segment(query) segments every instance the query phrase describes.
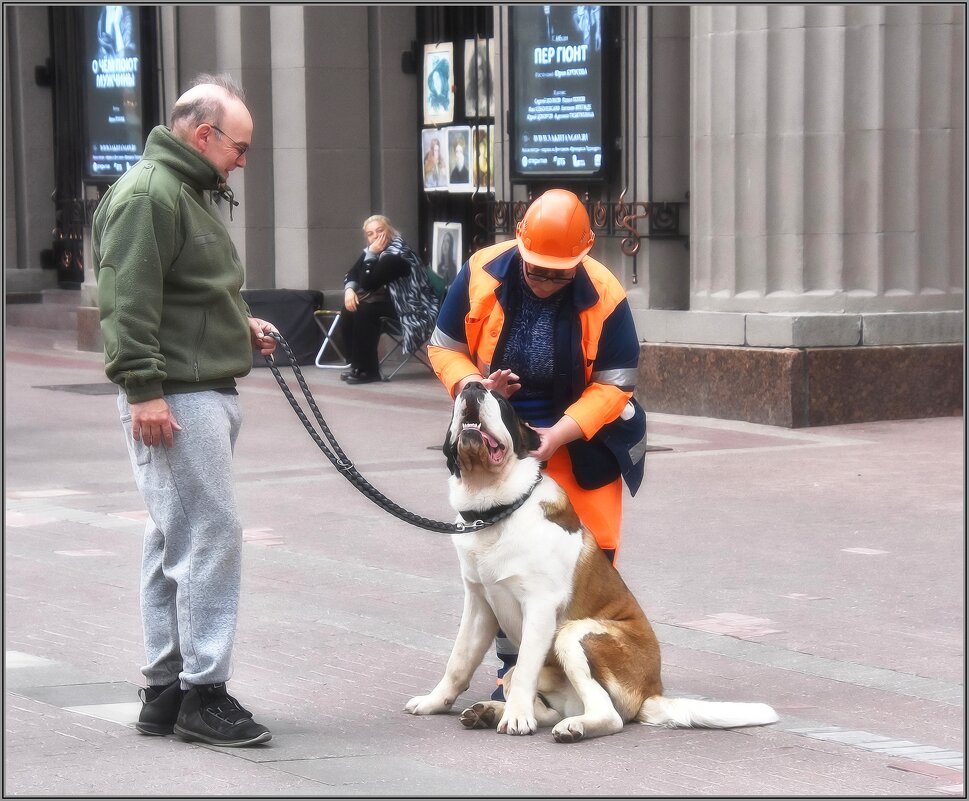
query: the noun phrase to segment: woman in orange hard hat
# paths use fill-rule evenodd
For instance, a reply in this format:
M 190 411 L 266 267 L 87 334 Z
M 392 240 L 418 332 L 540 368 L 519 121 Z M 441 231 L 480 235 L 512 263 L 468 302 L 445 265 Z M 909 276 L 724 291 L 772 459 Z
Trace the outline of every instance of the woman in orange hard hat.
M 645 413 L 632 396 L 638 376 L 639 342 L 624 289 L 607 267 L 588 256 L 595 239 L 586 210 L 574 193 L 553 188 L 534 200 L 517 228 L 516 239 L 479 250 L 465 263 L 449 289 L 427 350 L 436 373 L 453 398 L 472 380 L 509 398 L 521 418 L 538 430 L 542 444 L 531 455 L 547 463 L 546 472 L 564 488 L 580 519 L 613 562 L 620 542 L 623 479 L 633 495 L 643 479 L 645 448 Z M 513 643 L 503 643 L 499 636 L 499 655 L 509 668 L 513 663 Z

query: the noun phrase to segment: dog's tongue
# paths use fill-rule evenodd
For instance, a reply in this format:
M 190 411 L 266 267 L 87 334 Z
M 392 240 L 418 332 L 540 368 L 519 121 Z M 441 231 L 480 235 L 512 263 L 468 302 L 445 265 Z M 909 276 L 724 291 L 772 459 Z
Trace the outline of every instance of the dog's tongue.
M 495 449 L 499 447 L 497 441 L 488 433 L 482 429 L 479 432 L 482 438 L 491 449 Z

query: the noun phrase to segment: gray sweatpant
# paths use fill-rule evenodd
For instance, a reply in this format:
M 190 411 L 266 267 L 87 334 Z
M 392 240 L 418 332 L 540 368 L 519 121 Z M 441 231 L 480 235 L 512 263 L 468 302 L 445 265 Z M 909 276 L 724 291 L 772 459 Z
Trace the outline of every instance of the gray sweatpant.
M 167 402 L 182 430 L 174 432 L 174 445 L 148 447 L 132 438 L 131 410 L 123 391 L 119 395 L 118 405 L 136 482 L 150 515 L 145 529 L 141 589 L 141 604 L 147 662 L 142 671 L 149 685 L 165 685 L 179 678 L 182 686 L 227 682 L 231 673 L 231 655 L 236 626 L 241 574 L 242 534 L 232 484 L 231 457 L 242 420 L 238 395 L 214 391 L 166 395 Z

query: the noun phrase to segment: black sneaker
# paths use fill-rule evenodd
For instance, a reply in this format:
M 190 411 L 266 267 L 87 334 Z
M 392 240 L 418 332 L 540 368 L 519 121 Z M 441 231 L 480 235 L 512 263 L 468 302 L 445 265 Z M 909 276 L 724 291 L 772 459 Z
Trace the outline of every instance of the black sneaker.
M 144 734 L 155 735 L 165 735 L 173 733 L 173 728 L 177 718 L 184 694 L 180 687 L 180 683 L 178 678 L 169 685 L 149 686 L 138 691 L 143 703 L 136 729 Z
M 218 746 L 240 747 L 268 742 L 272 736 L 268 729 L 252 720 L 252 714 L 241 706 L 238 701 L 228 694 L 225 684 L 193 686 L 185 695 L 174 726 L 174 732 L 187 740 L 195 740 Z

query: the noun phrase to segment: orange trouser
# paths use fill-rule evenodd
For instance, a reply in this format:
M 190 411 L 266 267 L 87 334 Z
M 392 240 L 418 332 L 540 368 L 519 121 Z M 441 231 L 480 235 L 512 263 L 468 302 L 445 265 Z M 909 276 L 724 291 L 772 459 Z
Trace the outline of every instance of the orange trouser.
M 545 472 L 551 477 L 564 489 L 581 521 L 594 537 L 601 549 L 618 551 L 620 541 L 622 510 L 622 477 L 618 478 L 612 482 L 598 489 L 588 490 L 580 487 L 573 476 L 571 459 L 567 448 L 563 446 L 556 451 L 549 461 Z

